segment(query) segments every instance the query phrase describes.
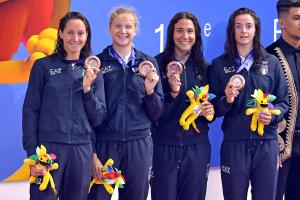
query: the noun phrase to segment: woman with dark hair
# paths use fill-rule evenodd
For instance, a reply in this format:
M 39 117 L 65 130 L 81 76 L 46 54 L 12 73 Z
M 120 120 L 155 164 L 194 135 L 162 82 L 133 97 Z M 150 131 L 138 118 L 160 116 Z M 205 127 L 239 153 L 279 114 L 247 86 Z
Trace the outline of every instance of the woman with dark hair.
M 232 13 L 229 20 L 227 28 L 227 37 L 224 54 L 216 58 L 212 61 L 212 65 L 209 69 L 209 79 L 211 90 L 217 97 L 213 101 L 217 117 L 224 116 L 222 127 L 224 138 L 221 148 L 221 174 L 223 189 L 224 199 L 237 200 L 246 200 L 250 181 L 252 189 L 252 199 L 275 199 L 278 168 L 278 162 L 279 150 L 277 140 L 277 126 L 288 109 L 288 94 L 286 81 L 280 63 L 276 57 L 267 53 L 260 43 L 260 20 L 253 10 L 246 8 L 240 8 Z M 257 115 L 258 122 L 264 124 L 264 132 L 251 130 L 250 126 L 252 117 L 245 114 L 249 100 L 254 91 L 259 89 L 262 90 L 265 98 L 269 93 L 278 97 L 272 102 L 275 107 L 281 111 L 280 115 L 276 116 L 265 110 L 260 111 Z M 233 79 L 242 81 L 237 84 Z
M 84 70 L 84 61 L 91 52 L 91 30 L 88 20 L 81 14 L 77 12 L 68 12 L 60 21 L 56 47 L 54 54 L 37 60 L 34 64 L 31 72 L 23 108 L 23 144 L 28 156 L 35 154 L 35 150 L 37 146 L 42 145 L 46 147 L 48 153 L 54 153 L 57 157 L 56 161 L 59 165 L 59 169 L 51 171 L 55 184 L 58 195 L 54 194 L 50 187 L 43 191 L 39 191 L 39 185 L 34 183 L 30 185 L 30 199 L 52 199 L 79 200 L 86 199 L 92 170 L 92 149 L 91 140 L 92 128 L 90 122 L 94 127 L 103 121 L 106 111 L 104 92 L 103 76 L 99 73 L 99 69 L 92 68 Z M 31 175 L 36 177 L 43 176 L 45 170 L 30 165 Z M 85 110 L 96 110 L 95 114 L 92 118 L 88 118 Z M 93 87 L 90 86 L 93 81 Z
M 178 199 L 183 200 L 187 199 L 194 200 L 205 200 L 208 173 L 210 160 L 211 149 L 208 137 L 208 121 L 203 116 L 213 115 L 214 111 L 213 107 L 208 101 L 202 104 L 200 117 L 195 121 L 200 133 L 191 128 L 185 131 L 179 124 L 180 117 L 189 104 L 186 92 L 198 86 L 203 86 L 208 83 L 206 75 L 207 65 L 204 59 L 202 46 L 201 31 L 197 18 L 191 13 L 187 12 L 179 12 L 171 20 L 168 28 L 166 48 L 163 52 L 155 57 L 160 68 L 162 82 L 165 100 L 163 117 L 152 127 L 152 136 L 154 144 L 153 167 L 153 173 L 151 179 L 151 196 L 153 200 L 173 200 Z M 167 64 L 172 61 L 179 61 L 183 67 L 182 74 L 171 74 L 167 72 Z

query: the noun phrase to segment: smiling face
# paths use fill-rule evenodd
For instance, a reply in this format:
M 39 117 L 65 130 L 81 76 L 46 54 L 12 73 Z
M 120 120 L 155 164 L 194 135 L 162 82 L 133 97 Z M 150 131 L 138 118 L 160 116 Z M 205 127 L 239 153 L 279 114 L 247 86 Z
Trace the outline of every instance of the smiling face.
M 235 19 L 234 25 L 235 35 L 235 39 L 237 47 L 237 48 L 246 46 L 248 47 L 252 47 L 256 29 L 255 28 L 255 24 L 254 20 L 252 16 L 248 14 L 240 14 L 242 15 L 238 15 Z
M 175 24 L 174 29 L 173 38 L 175 46 L 175 53 L 178 52 L 177 54 L 185 54 L 189 52 L 192 48 L 195 43 L 196 36 L 195 33 L 195 27 L 192 20 L 184 18 L 182 18 Z
M 258 107 L 264 108 L 267 108 L 269 104 L 268 98 L 266 97 L 267 98 L 263 98 L 256 100 L 258 101 L 258 105 L 257 103 Z
M 125 13 L 123 14 L 115 15 L 111 22 L 109 29 L 110 34 L 111 34 L 113 46 L 118 48 L 129 47 L 131 48 L 132 42 L 136 34 L 136 21 L 133 15 L 129 13 Z
M 59 36 L 63 41 L 63 45 L 64 49 L 66 52 L 66 59 L 68 60 L 72 60 L 79 59 L 81 49 L 83 48 L 86 42 L 87 38 L 87 34 L 86 27 L 83 21 L 79 19 L 70 19 L 66 24 L 65 28 L 64 29 L 59 31 Z
M 45 154 L 41 156 L 38 156 L 39 163 L 43 166 L 45 166 L 51 162 L 51 159 L 47 156 L 49 155 Z

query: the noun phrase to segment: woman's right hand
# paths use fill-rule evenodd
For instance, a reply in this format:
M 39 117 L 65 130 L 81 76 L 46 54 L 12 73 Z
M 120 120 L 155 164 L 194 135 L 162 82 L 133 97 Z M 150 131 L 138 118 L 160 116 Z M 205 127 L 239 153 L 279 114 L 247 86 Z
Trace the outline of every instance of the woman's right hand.
M 170 74 L 172 75 L 168 76 L 168 81 L 171 92 L 171 95 L 174 97 L 176 97 L 178 94 L 180 90 L 181 84 L 182 86 L 180 79 L 180 75 L 178 74 Z
M 30 174 L 31 176 L 36 177 L 43 176 L 46 172 L 44 169 L 35 167 L 36 166 L 31 165 L 29 166 L 30 168 Z
M 234 83 L 230 82 L 228 82 L 227 87 L 226 85 L 225 91 L 227 102 L 228 103 L 233 103 L 235 98 L 238 96 L 239 92 L 234 85 Z
M 98 180 L 98 181 L 102 181 L 102 170 L 103 166 L 96 153 L 93 154 L 92 163 L 92 176 Z

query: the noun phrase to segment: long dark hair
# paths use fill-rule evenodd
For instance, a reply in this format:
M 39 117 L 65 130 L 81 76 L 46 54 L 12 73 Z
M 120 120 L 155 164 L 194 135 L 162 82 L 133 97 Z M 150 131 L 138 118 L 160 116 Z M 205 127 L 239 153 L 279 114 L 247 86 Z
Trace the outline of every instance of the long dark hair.
M 55 49 L 53 54 L 59 54 L 63 56 L 65 58 L 67 53 L 64 48 L 63 41 L 64 40 L 60 38 L 59 34 L 60 30 L 62 33 L 65 28 L 68 21 L 74 19 L 78 19 L 82 21 L 85 25 L 87 34 L 87 38 L 86 42 L 84 46 L 81 50 L 80 54 L 80 58 L 84 58 L 88 57 L 91 53 L 91 30 L 90 25 L 86 17 L 80 13 L 79 12 L 71 11 L 64 16 L 60 19 L 59 28 L 56 43 Z
M 175 24 L 181 19 L 188 19 L 192 21 L 194 25 L 195 29 L 195 34 L 196 38 L 195 39 L 195 43 L 192 48 L 191 51 L 190 57 L 195 64 L 195 71 L 201 75 L 204 75 L 205 71 L 204 66 L 206 66 L 206 63 L 204 59 L 203 52 L 203 45 L 201 35 L 201 29 L 199 23 L 197 19 L 192 13 L 188 12 L 179 12 L 172 18 L 168 26 L 167 35 L 167 40 L 164 52 L 165 55 L 169 58 L 174 56 L 174 48 L 175 44 L 173 38 L 174 31 L 175 27 Z
M 240 15 L 247 14 L 251 16 L 254 20 L 255 30 L 255 35 L 253 41 L 253 53 L 254 62 L 255 64 L 259 64 L 265 58 L 265 54 L 260 41 L 261 27 L 260 19 L 259 18 L 253 10 L 248 8 L 240 8 L 238 9 L 232 13 L 229 19 L 227 27 L 227 38 L 226 40 L 224 50 L 225 48 L 225 55 L 227 60 L 231 65 L 232 63 L 233 65 L 235 56 L 238 55 L 235 38 L 235 21 L 236 17 Z

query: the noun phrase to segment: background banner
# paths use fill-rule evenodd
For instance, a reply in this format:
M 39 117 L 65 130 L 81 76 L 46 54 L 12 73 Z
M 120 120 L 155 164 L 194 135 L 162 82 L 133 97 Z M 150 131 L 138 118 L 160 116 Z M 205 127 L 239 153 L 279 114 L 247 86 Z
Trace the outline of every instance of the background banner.
M 276 0 L 216 0 L 212 1 L 202 0 L 153 0 L 149 1 L 135 0 L 123 0 L 123 1 L 111 0 L 0 0 L 0 14 L 1 18 L 0 35 L 0 153 L 1 157 L 0 172 L 0 180 L 3 180 L 20 167 L 26 156 L 22 146 L 22 130 L 21 126 L 22 118 L 22 106 L 27 86 L 28 76 L 30 69 L 30 64 L 28 59 L 31 55 L 26 48 L 25 45 L 30 36 L 38 34 L 43 30 L 49 27 L 57 28 L 59 18 L 69 10 L 74 10 L 82 12 L 89 19 L 92 29 L 92 45 L 94 54 L 101 52 L 103 48 L 110 44 L 111 40 L 108 30 L 108 19 L 111 9 L 120 5 L 131 6 L 135 8 L 138 13 L 140 21 L 139 31 L 134 41 L 135 46 L 141 50 L 153 56 L 157 55 L 163 48 L 166 40 L 166 30 L 169 22 L 175 13 L 182 11 L 190 11 L 196 15 L 200 23 L 204 45 L 204 50 L 205 56 L 208 62 L 223 52 L 226 33 L 226 27 L 230 14 L 235 10 L 241 7 L 248 7 L 254 9 L 261 19 L 262 27 L 262 43 L 267 46 L 280 36 L 280 32 L 276 12 Z M 221 119 L 219 119 L 210 125 L 210 139 L 212 146 L 211 166 L 219 166 L 219 151 L 222 139 L 222 133 L 220 129 Z

